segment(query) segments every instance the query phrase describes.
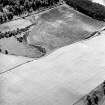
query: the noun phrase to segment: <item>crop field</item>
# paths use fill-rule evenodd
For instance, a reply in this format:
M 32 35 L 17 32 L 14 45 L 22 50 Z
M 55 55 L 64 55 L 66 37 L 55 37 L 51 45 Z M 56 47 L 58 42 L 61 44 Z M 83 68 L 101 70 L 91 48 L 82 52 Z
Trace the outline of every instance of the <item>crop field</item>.
M 0 97 L 0 104 L 3 105 L 19 105 L 17 104 L 23 105 L 86 105 L 85 103 L 81 104 L 81 100 L 82 102 L 88 102 L 84 98 L 83 96 L 88 95 L 93 96 L 89 98 L 95 97 L 94 93 L 96 92 L 99 100 L 98 101 L 99 105 L 105 105 L 103 104 L 99 104 L 104 100 L 103 97 L 105 97 L 104 91 L 105 89 L 105 85 L 104 83 L 104 88 L 95 89 L 95 91 L 92 91 L 94 88 L 95 88 L 103 82 L 105 78 L 105 59 L 102 58 L 105 58 L 105 33 L 104 31 L 101 35 L 90 39 L 90 40 L 78 42 L 71 45 L 66 46 L 55 51 L 47 56 L 42 58 L 38 60 L 34 60 L 34 61 L 18 67 L 14 69 L 10 72 L 3 73 L 0 77 L 0 88 L 1 92 Z M 77 103 L 77 102 L 79 99 L 79 103 Z M 92 95 L 91 93 L 90 94 L 91 90 L 92 92 Z
M 41 57 L 42 54 L 41 53 L 38 49 L 32 46 L 30 46 L 27 44 L 25 39 L 26 35 L 25 33 L 21 33 L 16 36 L 12 36 L 7 38 L 5 37 L 0 39 L 0 46 L 1 52 L 5 54 L 6 53 L 12 55 L 21 56 L 33 58 L 37 58 Z M 1 32 L 5 33 L 6 32 L 11 31 L 9 32 L 16 30 L 17 28 L 20 29 L 24 28 L 32 24 L 30 23 L 32 22 L 22 19 L 24 20 L 20 19 L 22 20 L 13 21 L 6 23 L 5 23 L 0 26 Z M 19 42 L 19 37 L 24 39 L 23 40 L 22 42 Z
M 27 62 L 33 61 L 32 60 L 32 58 L 23 57 L 19 56 L 18 57 L 16 56 L 10 55 L 0 54 L 0 74 L 2 74 L 8 71 L 10 71 L 14 68 L 26 63 Z

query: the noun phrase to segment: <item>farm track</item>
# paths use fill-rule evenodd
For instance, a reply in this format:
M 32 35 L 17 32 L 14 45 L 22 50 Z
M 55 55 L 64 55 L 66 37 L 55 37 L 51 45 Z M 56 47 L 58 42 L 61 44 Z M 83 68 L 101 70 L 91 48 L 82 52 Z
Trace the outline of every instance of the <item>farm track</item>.
M 0 73 L 1 76 L 3 74 L 7 72 L 9 72 L 12 71 L 12 70 L 26 64 L 34 61 L 38 59 L 40 59 L 40 58 L 36 58 L 30 61 L 27 61 L 27 62 L 18 65 L 10 69 L 6 70 L 6 71 Z M 100 30 L 98 30 L 97 32 L 93 32 L 93 34 L 90 34 L 91 37 L 93 36 L 95 36 L 95 34 L 101 33 L 100 32 L 104 31 L 104 29 L 100 29 Z M 50 54 L 46 54 L 46 55 L 41 57 L 41 58 L 44 57 Z M 33 26 L 35 24 L 27 26 L 30 27 Z M 58 49 L 55 49 L 54 51 L 51 51 L 53 52 Z M 89 39 L 90 37 L 85 39 Z M 74 105 L 78 105 L 78 104 L 74 104 Z M 96 35 L 97 36 L 97 35 Z M 50 53 L 51 53 L 51 52 Z
M 50 10 L 63 5 L 64 4 L 61 4 L 54 6 L 48 9 L 49 8 L 41 10 L 36 13 L 29 14 L 26 16 L 20 17 L 16 19 L 9 21 L 8 21 L 2 24 L 8 23 L 12 21 L 15 21 L 20 19 L 23 18 L 30 16 L 34 16 L 33 15 L 42 13 Z M 37 24 L 35 23 L 32 24 L 28 26 L 23 29 L 19 29 L 18 31 L 22 33 L 23 32 L 24 32 L 25 29 L 26 31 L 31 27 Z M 7 31 L 6 33 L 2 33 L 1 31 L 0 35 L 3 34 L 5 34 L 9 32 L 12 33 L 14 32 L 14 30 L 12 31 Z M 20 34 L 20 33 L 15 32 L 15 35 Z M 16 30 L 15 29 L 15 31 L 16 31 Z M 22 30 L 23 30 L 24 31 L 22 31 Z
M 0 75 L 1 75 L 8 72 L 12 71 L 12 70 L 21 66 L 30 62 L 34 61 L 36 59 L 29 61 L 28 61 L 18 65 L 14 67 L 12 67 L 12 68 L 0 73 Z
M 29 28 L 37 24 L 35 23 L 32 24 L 24 28 L 18 30 L 18 33 L 16 29 L 15 32 L 16 30 L 15 35 L 21 34 L 29 30 Z M 27 17 L 35 14 L 39 14 L 50 10 L 57 7 L 64 5 L 65 4 L 59 4 L 61 5 L 57 5 L 56 7 L 54 6 L 53 8 L 45 9 L 47 10 L 42 10 L 36 13 L 34 13 L 23 17 Z M 0 73 L 0 75 L 7 72 L 11 71 L 15 68 L 16 68 L 25 64 L 33 61 L 37 59 L 35 58 L 34 60 L 26 62 L 22 64 L 18 65 L 17 66 L 10 69 L 4 72 Z M 103 28 L 97 31 L 98 32 L 91 33 L 89 37 L 85 39 L 88 39 L 92 37 L 93 36 L 95 36 L 95 34 L 99 33 L 104 30 Z M 13 21 L 23 18 L 21 16 L 20 18 L 12 20 Z M 12 33 L 15 31 L 13 30 L 14 31 L 9 31 Z M 44 55 L 47 56 L 49 54 Z M 7 21 L 10 22 L 12 21 Z M 1 33 L 0 32 L 0 34 L 1 34 Z M 36 45 L 36 47 L 37 47 L 37 46 Z M 54 49 L 54 51 L 55 51 L 55 50 Z M 39 58 L 38 57 L 38 59 L 39 59 Z
M 101 96 L 101 99 L 99 100 L 99 105 L 102 105 L 105 99 L 105 97 L 102 92 L 104 91 L 102 90 L 103 89 L 103 85 L 105 85 L 104 82 L 101 85 L 92 90 L 89 94 L 83 97 L 82 99 L 79 100 L 79 101 L 72 105 L 81 105 L 81 101 L 84 101 L 84 100 L 87 101 L 87 100 L 85 100 L 87 98 L 87 96 L 91 96 L 91 98 L 95 96 L 93 96 L 94 93 L 99 93 L 97 91 L 100 91 L 100 93 L 102 96 Z M 16 66 L 12 68 L 7 70 L 8 71 L 2 72 L 0 73 L 0 75 L 7 73 L 7 72 L 10 72 L 16 68 L 17 68 L 31 62 L 32 62 L 37 59 L 34 59 L 30 61 L 27 61 L 28 62 L 23 63 Z M 96 32 L 94 32 L 94 33 L 90 34 L 90 36 L 85 39 L 88 39 L 91 38 L 92 36 L 95 36 L 95 34 L 99 33 L 105 30 L 104 29 L 101 29 Z M 24 28 L 23 30 L 28 31 L 29 28 L 37 24 L 36 23 L 32 24 Z M 22 29 L 20 29 L 21 33 L 17 33 L 16 35 L 23 33 L 24 31 L 21 31 Z M 38 13 L 34 13 L 34 14 L 28 15 L 30 16 Z M 19 20 L 18 19 L 15 19 L 11 21 Z M 28 16 L 25 16 L 25 17 L 28 17 Z M 20 17 L 19 19 L 21 19 Z M 26 28 L 27 30 L 25 30 Z M 95 94 L 98 95 L 98 94 Z M 93 100 L 91 99 L 91 100 Z M 52 9 L 52 8 L 51 8 Z M 49 10 L 50 10 L 50 9 Z M 42 11 L 43 12 L 43 11 Z M 104 87 L 105 88 L 105 87 Z M 100 90 L 101 90 L 101 91 Z M 87 105 L 87 104 L 86 105 Z

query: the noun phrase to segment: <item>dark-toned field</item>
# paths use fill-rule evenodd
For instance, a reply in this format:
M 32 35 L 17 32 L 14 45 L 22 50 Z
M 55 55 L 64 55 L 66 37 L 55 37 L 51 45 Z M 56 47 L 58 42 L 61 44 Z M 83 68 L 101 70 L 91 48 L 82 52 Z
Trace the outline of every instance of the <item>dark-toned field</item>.
M 0 53 L 0 105 L 105 105 L 105 82 L 103 82 L 105 79 L 105 23 L 93 19 L 87 16 L 76 11 L 72 8 L 64 4 L 64 5 L 58 7 L 50 10 L 48 10 L 38 14 L 32 15 L 26 18 L 22 19 L 22 21 L 18 20 L 9 22 L 1 25 L 0 27 L 3 32 L 10 30 L 9 34 L 0 33 L 0 52 L 8 54 L 6 55 Z M 43 52 L 45 52 L 46 56 L 42 58 Z M 22 31 L 24 27 L 29 29 Z M 34 59 L 41 57 L 41 59 Z M 24 55 L 26 57 L 20 57 Z M 97 37 L 92 37 L 92 35 L 95 36 Z M 15 31 L 13 30 L 18 29 Z
M 45 47 L 48 52 L 60 47 L 62 47 L 84 39 L 90 36 L 90 34 L 99 29 L 102 28 L 105 23 L 103 22 L 98 21 L 91 18 L 85 15 L 80 13 L 69 7 L 64 5 L 46 12 L 43 13 L 39 15 L 39 18 L 37 18 L 37 25 L 33 28 L 28 37 L 28 43 L 31 44 L 35 45 L 37 44 L 42 46 Z
M 1 31 L 4 32 L 10 30 L 10 31 L 18 28 L 22 29 L 20 28 L 26 27 L 31 24 L 35 23 L 37 24 L 32 27 L 31 27 L 30 31 L 25 40 L 25 43 L 24 41 L 21 43 L 18 42 L 15 37 L 0 39 L 0 48 L 2 49 L 2 53 L 6 53 L 5 50 L 8 50 L 8 54 L 16 55 L 21 56 L 36 58 L 42 57 L 44 55 L 43 52 L 49 54 L 50 53 L 54 50 L 64 46 L 69 45 L 78 41 L 86 39 L 90 36 L 90 34 L 103 27 L 105 23 L 91 18 L 83 14 L 64 4 L 64 5 L 59 6 L 49 10 L 47 10 L 38 14 L 33 15 L 26 18 L 25 19 L 17 20 L 3 24 L 0 27 Z M 18 37 L 22 36 L 21 34 L 19 35 L 16 36 Z M 39 47 L 34 47 L 37 46 Z M 40 52 L 41 50 L 42 52 Z

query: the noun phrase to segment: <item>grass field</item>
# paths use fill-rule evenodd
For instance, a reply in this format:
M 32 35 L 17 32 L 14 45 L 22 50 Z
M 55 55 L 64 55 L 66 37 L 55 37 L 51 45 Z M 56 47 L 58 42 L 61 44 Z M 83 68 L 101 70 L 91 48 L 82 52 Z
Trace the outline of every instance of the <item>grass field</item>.
M 9 55 L 1 54 L 0 52 L 0 74 L 4 74 L 3 73 L 13 69 L 14 68 L 19 66 L 23 64 L 32 60 L 32 58 L 22 57 L 20 56 L 16 57 L 18 56 Z
M 12 37 L 11 38 L 7 38 L 9 39 L 5 38 L 0 40 L 0 45 L 2 49 L 2 52 L 5 53 L 5 49 L 9 51 L 7 52 L 12 55 L 16 55 L 20 56 L 31 57 L 32 58 L 33 57 L 38 58 L 42 56 L 40 55 L 42 55 L 40 51 L 39 51 L 35 48 L 31 46 L 27 45 L 29 44 L 20 43 L 15 39 L 17 38 Z
M 31 23 L 31 22 L 27 20 L 23 19 L 19 19 L 19 20 L 8 22 L 0 25 L 0 30 L 1 32 L 10 31 L 16 30 L 17 28 L 22 29 L 20 28 L 24 28 L 32 24 Z
M 37 48 L 30 46 L 25 42 L 26 40 L 24 39 L 22 43 L 18 41 L 17 41 L 16 37 L 19 38 L 17 37 L 22 37 L 25 35 L 23 34 L 19 34 L 15 37 L 13 36 L 8 38 L 4 38 L 0 39 L 0 49 L 2 49 L 2 50 L 1 52 L 5 54 L 5 50 L 9 51 L 8 52 L 8 54 L 12 55 L 21 56 L 34 58 L 38 58 L 42 56 L 42 54 Z M 20 28 L 24 28 L 32 24 L 31 23 L 31 22 L 27 20 L 21 19 L 20 20 L 12 21 L 11 22 L 2 24 L 0 27 L 1 30 L 0 31 L 3 32 L 16 30 L 17 28 L 22 29 Z
M 51 51 L 57 48 L 59 48 L 73 43 L 84 39 L 90 35 L 90 33 L 94 32 L 94 31 L 98 30 L 103 27 L 105 23 L 103 22 L 98 21 L 91 18 L 72 9 L 67 6 L 60 6 L 60 7 L 53 9 L 49 11 L 43 13 L 39 15 L 39 18 L 37 18 L 37 22 L 38 24 L 33 28 L 28 37 L 28 42 L 31 44 L 37 44 L 41 45 L 45 47 L 47 51 Z
M 5 73 L 0 76 L 0 105 L 86 105 L 81 103 L 77 104 L 73 104 L 76 102 L 86 95 L 99 85 L 105 80 L 105 59 L 102 58 L 105 58 L 105 30 L 101 35 L 93 38 L 89 40 L 85 41 L 78 42 L 71 45 L 66 46 L 55 51 L 47 56 L 42 58 L 18 67 L 14 69 L 10 72 Z M 99 89 L 99 94 L 100 92 L 104 90 L 100 90 Z M 104 99 L 99 99 L 99 101 Z M 101 105 L 103 104 L 98 104 Z
M 76 11 L 72 8 L 71 8 L 66 5 L 62 5 L 62 6 L 57 7 L 32 16 L 27 17 L 27 18 L 9 22 L 1 25 L 0 27 L 0 31 L 4 32 L 10 30 L 10 31 L 14 30 L 18 28 L 20 29 L 26 27 L 31 24 L 34 23 L 36 23 L 36 25 L 32 27 L 31 28 L 29 35 L 26 38 L 25 43 L 19 43 L 14 37 L 8 38 L 0 39 L 0 46 L 2 50 L 2 53 L 6 53 L 3 51 L 8 50 L 9 54 L 17 55 L 21 56 L 38 58 L 42 56 L 42 53 L 36 48 L 31 45 L 38 46 L 40 46 L 46 50 L 48 54 L 54 50 L 64 46 L 69 45 L 78 41 L 83 40 L 90 36 L 90 34 L 103 27 L 105 24 L 104 22 L 101 22 L 97 20 L 95 20 L 81 13 Z M 22 35 L 18 35 L 17 38 L 18 36 L 20 37 Z
M 22 43 L 18 42 L 14 36 L 9 38 L 4 38 L 0 39 L 0 48 L 2 48 L 2 52 L 3 54 L 6 48 L 9 52 L 9 54 L 16 55 L 20 57 L 16 57 L 0 54 L 0 105 L 80 105 L 84 104 L 82 99 L 81 103 L 74 104 L 84 96 L 88 94 L 101 83 L 105 80 L 105 58 L 105 43 L 105 30 L 100 32 L 100 36 L 95 37 L 88 40 L 83 40 L 90 36 L 90 34 L 99 29 L 103 27 L 105 23 L 90 18 L 66 6 L 62 6 L 40 14 L 36 20 L 30 21 L 33 22 L 37 21 L 37 23 L 32 29 L 25 41 Z M 41 52 L 36 48 L 29 45 L 39 45 L 46 49 L 47 53 L 51 52 L 56 49 L 58 49 L 47 56 L 40 58 L 42 59 L 34 60 L 30 58 L 21 57 L 22 56 L 38 58 L 41 57 Z M 24 26 L 22 21 L 20 26 L 16 20 L 13 26 L 8 24 L 8 26 L 12 31 L 11 27 L 15 28 L 15 23 L 18 27 Z M 26 64 L 27 61 L 33 61 L 31 62 Z M 11 71 L 7 72 L 9 68 Z M 98 103 L 101 105 L 103 104 Z M 16 36 L 17 37 L 20 35 Z

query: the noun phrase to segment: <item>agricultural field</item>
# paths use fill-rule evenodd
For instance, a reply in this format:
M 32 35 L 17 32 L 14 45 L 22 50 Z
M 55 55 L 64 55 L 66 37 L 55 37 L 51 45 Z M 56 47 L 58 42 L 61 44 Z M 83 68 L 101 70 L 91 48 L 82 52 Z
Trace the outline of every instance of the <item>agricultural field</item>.
M 31 22 L 27 20 L 23 19 L 18 19 L 18 20 L 5 23 L 0 25 L 0 31 L 3 32 L 16 30 L 17 28 L 22 29 L 20 28 L 24 28 L 32 24 L 31 23 Z
M 33 58 L 38 58 L 42 56 L 43 55 L 38 49 L 33 46 L 28 45 L 28 43 L 26 41 L 26 32 L 22 33 L 24 32 L 22 32 L 16 35 L 17 36 L 5 37 L 0 39 L 0 48 L 2 53 L 7 54 L 19 56 L 21 56 Z M 1 32 L 4 33 L 9 31 L 10 32 L 11 32 L 17 29 L 18 27 L 18 30 L 23 28 L 23 29 L 28 26 L 31 25 L 31 22 L 27 20 L 22 19 L 20 20 L 13 21 L 6 23 L 5 23 L 0 26 L 1 28 Z
M 101 84 L 105 79 L 105 59 L 102 58 L 105 58 L 105 31 L 103 31 L 99 36 L 83 41 L 72 44 L 58 49 L 52 53 L 47 56 L 42 58 L 23 65 L 13 69 L 9 72 L 3 73 L 0 77 L 0 104 L 3 105 L 55 105 L 89 105 L 84 103 L 84 100 L 83 100 L 79 100 L 84 98 L 81 98 L 88 95 L 92 96 L 93 92 L 95 92 L 91 90 L 95 90 L 97 94 L 99 100 L 97 101 L 98 105 L 102 105 L 104 100 L 105 96 L 104 92 L 105 90 L 104 84 L 103 88 L 95 89 L 95 88 Z M 92 103 L 96 102 L 94 101 L 94 99 Z M 81 101 L 82 101 L 83 104 L 81 104 Z
M 8 72 L 17 67 L 28 62 L 32 61 L 34 59 L 30 58 L 29 58 L 21 56 L 7 55 L 0 53 L 0 74 L 2 74 L 8 71 Z
M 8 54 L 14 55 L 28 57 L 32 57 L 30 58 L 34 57 L 39 58 L 41 56 L 41 52 L 39 51 L 35 48 L 26 44 L 18 42 L 16 39 L 17 38 L 12 37 L 8 39 L 5 39 L 7 38 L 1 39 L 0 43 L 1 49 L 2 47 L 2 52 L 5 53 L 5 49 L 4 51 L 5 48 L 8 52 Z
M 89 16 L 93 11 L 90 12 L 91 9 L 87 5 L 88 3 L 86 0 L 81 0 L 82 3 L 87 2 L 86 6 L 87 6 L 86 11 L 89 10 L 87 15 L 77 11 L 78 3 L 80 0 L 65 0 L 68 4 L 63 4 L 52 8 L 48 8 L 50 6 L 57 4 L 61 0 L 23 0 L 8 0 L 1 5 L 0 6 L 0 40 L 0 105 L 104 105 L 105 103 L 105 41 L 105 21 L 101 20 L 101 16 L 98 15 L 102 13 L 101 12 L 96 16 L 96 11 L 98 10 L 102 11 L 104 7 L 98 6 L 102 9 L 97 9 L 97 4 L 93 4 L 96 8 L 94 9 L 95 13 L 90 18 Z M 47 9 L 44 11 L 37 13 L 33 13 L 40 8 L 47 7 Z M 71 7 L 68 2 L 68 1 L 77 3 Z M 2 10 L 5 8 L 9 10 L 13 12 L 9 13 Z M 100 4 L 104 3 L 101 1 L 97 0 Z M 85 10 L 84 6 L 83 4 L 82 10 Z M 9 3 L 11 6 L 7 7 Z M 104 11 L 102 15 L 104 18 Z M 12 14 L 14 17 L 10 18 Z M 1 2 L 6 0 L 0 0 Z M 95 18 L 98 16 L 100 18 Z M 96 0 L 93 0 L 94 3 Z M 77 6 L 76 8 L 73 7 Z
M 104 26 L 105 24 L 105 22 L 102 22 L 91 18 L 74 10 L 74 9 L 67 6 L 68 5 L 63 5 L 65 6 L 62 6 L 52 9 L 41 14 L 39 14 L 39 18 L 36 19 L 37 23 L 34 27 L 29 34 L 29 36 L 27 38 L 29 43 L 33 45 L 38 44 L 44 47 L 49 52 L 50 50 L 50 52 L 56 49 L 64 46 L 69 45 L 73 43 L 78 41 L 83 40 L 90 36 L 90 34 L 98 30 Z
M 28 34 L 24 33 L 18 34 L 9 38 L 4 38 L 0 39 L 0 46 L 2 51 L 1 52 L 3 53 L 15 55 L 28 57 L 35 58 L 39 58 L 45 55 L 50 53 L 56 49 L 57 49 L 64 46 L 69 45 L 78 41 L 86 39 L 93 33 L 103 27 L 105 23 L 104 22 L 93 19 L 83 14 L 64 4 L 64 5 L 59 6 L 49 10 L 47 10 L 38 14 L 29 16 L 24 19 L 21 19 L 5 23 L 1 25 L 0 26 L 0 31 L 4 33 L 4 32 L 11 31 L 24 28 L 32 24 L 35 24 L 29 28 Z M 19 37 L 23 38 L 22 42 L 19 42 Z

